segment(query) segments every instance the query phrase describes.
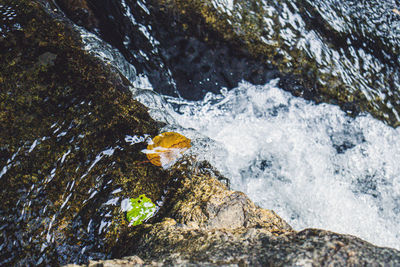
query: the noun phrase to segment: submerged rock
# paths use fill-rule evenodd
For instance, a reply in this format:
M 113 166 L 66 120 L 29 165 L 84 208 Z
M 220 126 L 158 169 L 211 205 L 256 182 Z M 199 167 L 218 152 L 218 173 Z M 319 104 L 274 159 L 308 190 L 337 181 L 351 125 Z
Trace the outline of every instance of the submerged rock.
M 369 1 L 366 5 L 352 1 L 337 2 L 333 0 L 327 1 L 292 1 L 282 0 L 274 1 L 248 0 L 241 1 L 164 0 L 160 1 L 152 1 L 157 8 L 168 14 L 160 17 L 174 16 L 177 23 L 187 25 L 188 32 L 200 33 L 203 38 L 207 39 L 207 35 L 212 33 L 234 45 L 247 51 L 261 62 L 274 66 L 281 72 L 281 88 L 291 91 L 295 95 L 316 101 L 337 104 L 350 114 L 356 115 L 360 112 L 367 112 L 395 127 L 400 124 L 400 98 L 398 92 L 400 84 L 399 61 L 398 51 L 400 47 L 399 36 L 400 16 L 392 11 L 396 4 L 388 1 Z M 288 82 L 287 78 L 296 80 L 298 84 Z

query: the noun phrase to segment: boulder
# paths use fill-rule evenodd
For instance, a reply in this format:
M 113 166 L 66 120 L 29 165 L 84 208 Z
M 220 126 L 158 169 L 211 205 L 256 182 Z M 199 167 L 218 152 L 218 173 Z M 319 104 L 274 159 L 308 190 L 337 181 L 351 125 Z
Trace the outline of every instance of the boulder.
M 400 264 L 400 252 L 394 249 L 377 247 L 354 236 L 339 234 L 319 229 L 306 229 L 299 232 L 292 229 L 288 224 L 272 211 L 260 208 L 255 205 L 242 193 L 228 190 L 225 185 L 209 175 L 190 174 L 181 180 L 179 187 L 174 196 L 169 200 L 172 205 L 166 206 L 168 215 L 162 218 L 160 222 L 142 225 L 134 229 L 130 229 L 128 234 L 113 249 L 112 257 L 121 258 L 117 260 L 91 261 L 87 266 L 396 266 Z

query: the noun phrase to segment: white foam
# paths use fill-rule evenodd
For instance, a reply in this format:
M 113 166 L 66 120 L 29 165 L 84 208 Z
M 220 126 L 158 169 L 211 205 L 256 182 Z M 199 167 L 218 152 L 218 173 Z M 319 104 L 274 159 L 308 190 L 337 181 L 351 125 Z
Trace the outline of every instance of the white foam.
M 204 101 L 191 102 L 167 98 L 176 111 L 169 113 L 179 125 L 188 129 L 192 128 L 216 142 L 215 149 L 208 147 L 205 157 L 225 175 L 231 179 L 233 189 L 244 191 L 254 201 L 263 207 L 274 210 L 298 230 L 308 227 L 317 227 L 343 233 L 353 234 L 378 245 L 400 248 L 400 148 L 400 129 L 393 129 L 367 115 L 360 116 L 355 119 L 349 118 L 338 107 L 325 104 L 316 105 L 299 98 L 296 98 L 276 87 L 276 81 L 264 86 L 258 86 L 242 83 L 235 89 L 222 95 L 208 94 Z M 205 151 L 200 147 L 206 143 L 193 141 L 193 151 Z M 225 157 L 217 156 L 221 154 L 223 149 Z

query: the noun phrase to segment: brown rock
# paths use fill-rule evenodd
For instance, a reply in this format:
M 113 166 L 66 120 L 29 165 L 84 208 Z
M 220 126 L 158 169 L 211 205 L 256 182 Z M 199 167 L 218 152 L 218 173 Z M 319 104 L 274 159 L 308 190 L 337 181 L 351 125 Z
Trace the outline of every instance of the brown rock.
M 218 177 L 213 172 L 201 173 L 193 166 L 184 166 L 184 169 L 193 171 L 193 173 L 186 173 L 177 186 L 178 190 L 166 201 L 164 217 L 157 223 L 144 225 L 132 230 L 133 235 L 124 240 L 120 240 L 120 245 L 114 248 L 114 257 L 119 257 L 130 254 L 140 256 L 144 261 L 144 266 L 324 266 L 400 266 L 400 252 L 393 249 L 377 247 L 354 236 L 337 234 L 332 232 L 316 229 L 307 229 L 300 232 L 295 231 L 282 219 L 272 211 L 260 208 L 250 201 L 245 194 L 229 190 L 214 177 Z M 171 172 L 183 173 L 179 167 Z

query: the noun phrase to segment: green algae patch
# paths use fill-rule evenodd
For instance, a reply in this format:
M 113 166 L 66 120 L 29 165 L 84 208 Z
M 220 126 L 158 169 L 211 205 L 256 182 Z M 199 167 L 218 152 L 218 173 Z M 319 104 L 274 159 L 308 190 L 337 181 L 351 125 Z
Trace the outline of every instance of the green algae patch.
M 130 226 L 135 226 L 141 224 L 145 221 L 149 219 L 155 213 L 156 209 L 156 205 L 148 198 L 143 194 L 136 198 L 131 198 L 129 201 L 131 206 L 126 215 Z
M 2 0 L 1 5 L 15 15 L 9 20 L 0 20 L 0 194 L 2 200 L 0 204 L 0 227 L 2 231 L 0 263 L 10 265 L 61 265 L 73 262 L 86 263 L 89 257 L 96 259 L 105 258 L 121 233 L 120 229 L 126 226 L 126 219 L 120 215 L 119 203 L 122 199 L 145 192 L 148 197 L 155 201 L 161 198 L 171 178 L 164 170 L 151 164 L 137 164 L 146 160 L 146 156 L 140 151 L 146 148 L 146 142 L 132 144 L 126 141 L 126 136 L 155 136 L 159 133 L 158 124 L 150 118 L 146 108 L 132 97 L 118 74 L 83 50 L 79 35 L 64 21 L 56 19 L 59 15 L 45 12 L 45 8 L 37 2 L 28 0 L 14 1 Z

